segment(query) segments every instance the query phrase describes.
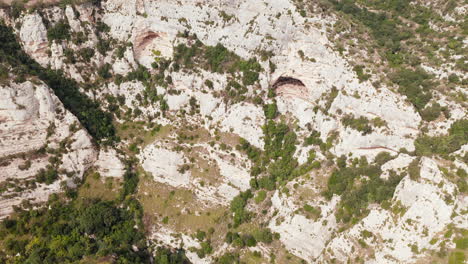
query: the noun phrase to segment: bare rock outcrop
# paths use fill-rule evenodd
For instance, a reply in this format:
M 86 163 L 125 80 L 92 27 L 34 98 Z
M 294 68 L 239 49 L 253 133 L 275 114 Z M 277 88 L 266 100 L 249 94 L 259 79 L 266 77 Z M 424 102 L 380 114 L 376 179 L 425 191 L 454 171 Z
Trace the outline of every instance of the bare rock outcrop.
M 28 81 L 21 83 L 12 82 L 7 85 L 0 86 L 0 157 L 1 163 L 0 184 L 6 184 L 11 187 L 6 188 L 1 195 L 0 202 L 2 206 L 0 213 L 1 218 L 12 212 L 14 205 L 19 205 L 24 199 L 34 203 L 46 201 L 49 194 L 62 190 L 60 182 L 64 181 L 65 185 L 74 186 L 73 178 L 80 179 L 85 171 L 92 165 L 96 158 L 97 153 L 87 132 L 81 128 L 77 118 L 65 109 L 59 100 L 45 84 L 35 81 Z M 36 177 L 41 174 L 50 175 L 51 179 L 44 183 Z

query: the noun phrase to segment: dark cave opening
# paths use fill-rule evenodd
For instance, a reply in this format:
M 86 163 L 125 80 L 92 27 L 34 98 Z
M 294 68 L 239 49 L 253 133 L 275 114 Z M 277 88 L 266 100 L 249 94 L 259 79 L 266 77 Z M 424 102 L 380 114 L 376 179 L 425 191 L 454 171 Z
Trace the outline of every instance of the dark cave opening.
M 305 86 L 303 82 L 300 80 L 292 77 L 286 76 L 280 76 L 274 83 L 272 86 L 273 89 L 275 89 L 281 86 L 288 84 L 301 86 Z

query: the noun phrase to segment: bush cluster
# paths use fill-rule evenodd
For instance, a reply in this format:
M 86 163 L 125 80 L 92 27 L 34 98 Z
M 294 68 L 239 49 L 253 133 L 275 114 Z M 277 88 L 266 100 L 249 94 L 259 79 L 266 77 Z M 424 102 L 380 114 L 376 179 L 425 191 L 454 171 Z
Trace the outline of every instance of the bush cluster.
M 338 168 L 333 171 L 327 183 L 327 189 L 324 193 L 325 197 L 331 198 L 333 194 L 341 195 L 340 205 L 338 206 L 337 219 L 345 223 L 351 222 L 355 223 L 369 212 L 367 208 L 370 203 L 375 203 L 380 204 L 392 198 L 396 187 L 402 178 L 402 175 L 393 174 L 386 180 L 380 178 L 381 170 L 379 164 L 369 164 L 365 158 L 358 159 L 354 159 L 349 167 L 347 164 L 346 157 L 342 156 L 337 160 Z
M 456 151 L 461 148 L 461 146 L 468 143 L 468 119 L 464 119 L 456 121 L 452 124 L 447 135 L 435 136 L 431 136 L 423 134 L 418 137 L 415 142 L 416 154 L 419 156 L 430 156 L 436 154 L 447 155 Z

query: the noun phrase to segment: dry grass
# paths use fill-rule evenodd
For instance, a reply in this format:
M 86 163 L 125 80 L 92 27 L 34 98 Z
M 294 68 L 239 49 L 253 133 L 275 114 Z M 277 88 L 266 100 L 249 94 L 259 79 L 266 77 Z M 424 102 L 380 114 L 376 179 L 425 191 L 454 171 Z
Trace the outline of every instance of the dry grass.
M 164 184 L 155 182 L 148 176 L 140 178 L 138 198 L 144 209 L 145 215 L 145 223 L 149 226 L 153 226 L 156 224 L 162 224 L 177 232 L 181 232 L 190 234 L 195 233 L 198 229 L 206 231 L 212 226 L 216 231 L 214 235 L 216 236 L 219 231 L 220 235 L 225 224 L 227 208 L 220 206 L 208 206 L 202 202 L 197 200 L 195 196 L 190 190 L 177 188 Z M 163 220 L 167 217 L 168 222 L 164 224 Z
M 85 176 L 85 182 L 81 186 L 78 191 L 78 196 L 82 198 L 100 199 L 107 200 L 113 200 L 117 198 L 119 194 L 122 183 L 122 179 L 118 178 L 108 178 L 100 177 L 98 173 L 90 172 Z

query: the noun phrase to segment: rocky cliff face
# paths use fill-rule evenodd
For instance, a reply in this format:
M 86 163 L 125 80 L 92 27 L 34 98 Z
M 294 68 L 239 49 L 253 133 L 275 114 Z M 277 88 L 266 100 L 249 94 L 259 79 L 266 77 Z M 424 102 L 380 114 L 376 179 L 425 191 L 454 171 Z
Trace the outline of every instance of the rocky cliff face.
M 75 186 L 74 179 L 81 179 L 84 173 L 93 163 L 96 158 L 96 151 L 87 132 L 82 129 L 78 121 L 71 113 L 66 110 L 58 99 L 48 87 L 43 83 L 35 81 L 29 81 L 18 83 L 12 82 L 0 86 L 1 96 L 1 113 L 2 127 L 0 135 L 1 145 L 2 175 L 0 179 L 2 187 L 1 210 L 0 216 L 4 217 L 13 211 L 13 207 L 25 202 L 37 203 L 46 201 L 51 193 L 59 192 L 62 183 L 66 186 Z
M 16 19 L 3 13 L 4 20 L 15 29 L 24 51 L 42 66 L 63 71 L 65 75 L 77 81 L 82 91 L 113 115 L 120 142 L 99 151 L 75 117 L 65 109 L 45 84 L 32 81 L 18 82 L 11 81 L 0 87 L 0 154 L 3 174 L 0 179 L 5 186 L 12 182 L 23 186 L 19 192 L 4 186 L 0 216 L 10 214 L 12 206 L 26 200 L 45 201 L 50 193 L 59 191 L 61 180 L 71 185 L 91 167 L 104 176 L 122 176 L 126 169 L 120 158 L 135 157 L 142 180 L 137 193 L 145 213 L 145 221 L 156 244 L 186 248 L 193 263 L 211 263 L 230 252 L 236 252 L 248 263 L 275 261 L 281 264 L 303 260 L 309 263 L 349 262 L 384 263 L 414 263 L 434 260 L 436 254 L 455 247 L 454 240 L 466 227 L 466 100 L 466 85 L 465 80 L 450 84 L 453 90 L 435 89 L 427 107 L 420 109 L 406 89 L 418 89 L 426 83 L 412 85 L 419 77 L 409 77 L 410 86 L 403 81 L 391 81 L 379 67 L 389 66 L 376 54 L 375 67 L 364 73 L 355 65 L 369 58 L 351 51 L 361 48 L 363 40 L 347 35 L 348 43 L 344 47 L 336 40 L 350 31 L 337 32 L 344 20 L 341 13 L 328 12 L 318 3 L 306 12 L 294 1 L 143 1 L 107 0 L 98 7 L 89 3 L 24 12 Z M 259 240 L 255 247 L 224 242 L 228 230 L 245 237 L 258 230 L 268 229 L 278 234 L 273 242 Z M 236 224 L 235 203 L 246 192 L 254 192 L 240 209 L 250 211 L 249 220 Z M 210 253 L 199 253 L 204 243 L 189 236 L 198 231 L 213 228 Z M 58 174 L 52 183 L 29 184 L 28 179 L 51 170 Z M 428 140 L 443 141 L 454 147 L 447 152 L 437 150 Z M 447 83 L 448 75 L 435 74 L 431 82 Z M 453 64 L 445 63 L 445 70 L 464 78 Z M 432 109 L 440 109 L 435 118 L 427 117 Z M 226 227 L 232 214 L 235 222 Z M 453 16 L 465 11 L 455 9 Z M 261 255 L 252 257 L 254 251 Z

